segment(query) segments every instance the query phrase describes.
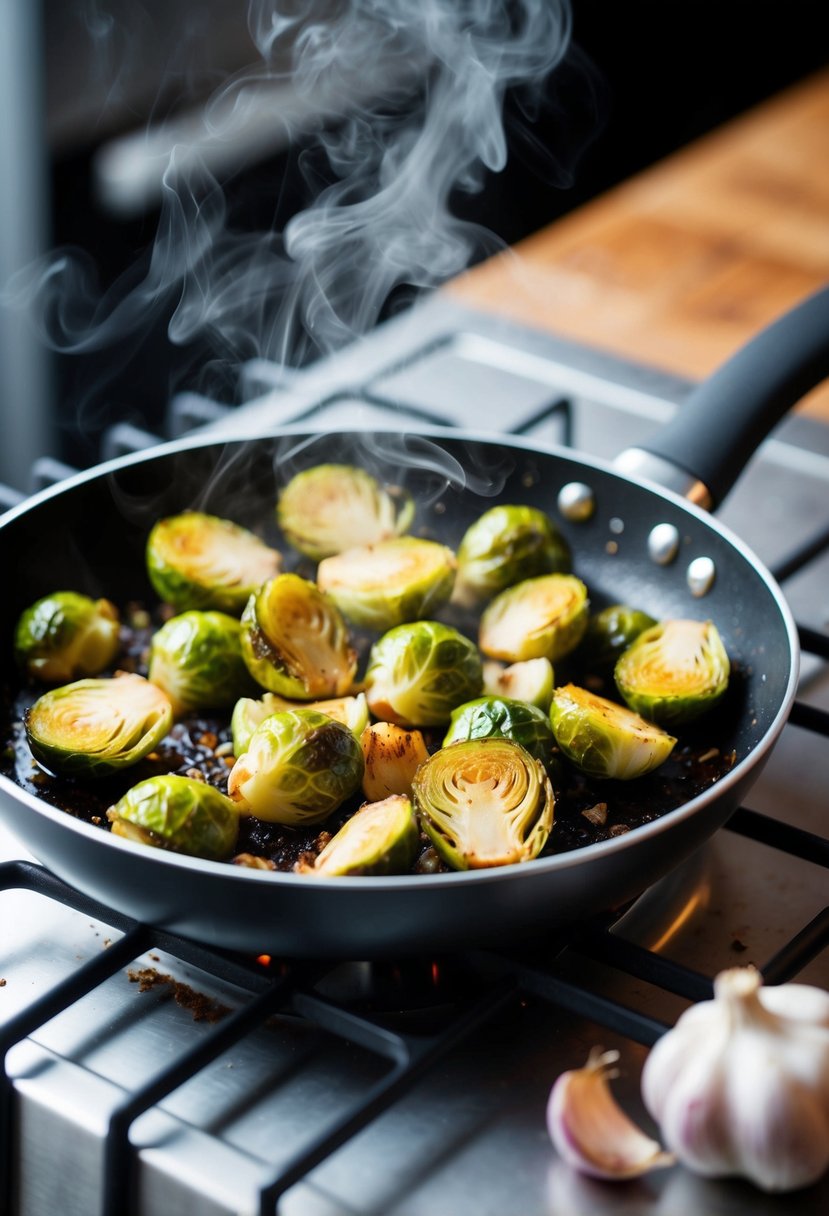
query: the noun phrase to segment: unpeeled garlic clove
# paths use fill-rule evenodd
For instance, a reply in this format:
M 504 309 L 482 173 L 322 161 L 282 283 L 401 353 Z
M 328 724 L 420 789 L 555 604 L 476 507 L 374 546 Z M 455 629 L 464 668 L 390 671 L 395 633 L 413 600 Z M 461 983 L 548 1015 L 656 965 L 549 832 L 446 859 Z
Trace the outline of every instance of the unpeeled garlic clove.
M 609 1080 L 619 1074 L 614 1067 L 620 1053 L 593 1047 L 584 1068 L 561 1073 L 553 1086 L 547 1106 L 547 1121 L 550 1137 L 559 1154 L 570 1166 L 590 1176 L 603 1179 L 623 1180 L 637 1177 L 652 1169 L 673 1165 L 674 1157 L 639 1129 L 617 1104 L 610 1091 Z

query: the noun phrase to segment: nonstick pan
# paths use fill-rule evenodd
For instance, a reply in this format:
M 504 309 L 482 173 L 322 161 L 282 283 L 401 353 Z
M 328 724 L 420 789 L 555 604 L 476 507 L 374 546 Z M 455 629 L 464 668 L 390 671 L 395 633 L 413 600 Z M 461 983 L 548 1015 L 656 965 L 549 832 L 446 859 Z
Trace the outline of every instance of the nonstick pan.
M 720 500 L 762 437 L 804 392 L 829 374 L 829 290 L 823 290 L 777 322 L 693 393 L 676 418 L 644 451 L 628 451 L 616 468 L 566 450 L 440 428 L 418 433 L 285 431 L 255 440 L 190 439 L 108 463 L 33 497 L 0 520 L 0 564 L 5 573 L 0 622 L 3 685 L 12 691 L 17 683 L 10 651 L 14 623 L 24 607 L 47 592 L 66 587 L 124 602 L 152 599 L 142 558 L 147 534 L 157 517 L 193 506 L 249 524 L 273 524 L 276 490 L 294 471 L 325 461 L 350 461 L 410 490 L 419 504 L 415 528 L 455 546 L 469 523 L 494 502 L 528 502 L 549 512 L 566 534 L 594 605 L 627 601 L 659 617 L 692 617 L 716 621 L 739 676 L 716 725 L 721 753 L 734 752 L 734 765 L 709 788 L 652 822 L 617 837 L 524 864 L 462 873 L 334 879 L 263 871 L 199 860 L 126 842 L 49 804 L 0 775 L 0 812 L 12 830 L 56 875 L 124 913 L 214 945 L 286 956 L 370 958 L 441 952 L 524 939 L 627 901 L 674 867 L 723 823 L 757 777 L 787 717 L 795 694 L 798 668 L 798 634 L 782 594 L 754 554 L 694 502 Z

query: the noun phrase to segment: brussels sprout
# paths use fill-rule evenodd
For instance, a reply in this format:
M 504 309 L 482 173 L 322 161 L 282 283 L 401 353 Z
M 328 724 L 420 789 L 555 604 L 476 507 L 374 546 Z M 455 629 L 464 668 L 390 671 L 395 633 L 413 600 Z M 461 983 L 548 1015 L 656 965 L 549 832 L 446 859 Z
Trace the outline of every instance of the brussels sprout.
M 249 600 L 242 615 L 242 652 L 250 673 L 261 686 L 284 697 L 305 701 L 342 696 L 349 691 L 356 671 L 357 657 L 349 642 L 347 627 L 336 604 L 312 582 L 292 573 L 284 573 L 265 583 Z
M 251 737 L 248 749 L 236 762 L 229 775 L 228 792 L 243 813 L 252 814 L 263 820 L 291 825 L 304 825 L 322 820 L 359 789 L 363 773 L 363 755 L 358 741 L 348 727 L 319 711 L 301 709 L 273 714 L 265 719 Z
M 15 657 L 19 666 L 29 678 L 45 683 L 63 683 L 79 677 L 97 675 L 111 663 L 118 651 L 119 639 L 119 617 L 115 606 L 106 599 L 94 600 L 82 594 L 69 591 L 59 591 L 40 599 L 24 611 L 17 622 L 14 640 Z
M 313 867 L 308 867 L 307 872 L 329 876 L 368 876 L 403 873 L 411 867 L 418 851 L 420 839 L 418 824 L 410 798 L 403 795 L 392 795 L 383 800 L 363 806 L 351 817 L 320 852 Z
M 711 621 L 670 620 L 644 631 L 618 660 L 614 672 L 616 683 L 623 698 L 631 708 L 653 720 L 667 726 L 684 725 L 706 712 L 719 702 L 727 689 L 730 672 L 730 662 L 718 630 Z
M 361 693 L 351 696 L 305 703 L 288 700 L 266 692 L 260 699 L 240 698 L 235 705 L 231 720 L 231 726 L 234 754 L 239 757 L 247 748 L 254 732 L 264 719 L 274 713 L 297 709 L 315 709 L 341 722 L 349 728 L 358 740 L 368 725 L 369 714 L 365 694 Z
M 425 617 L 450 598 L 455 579 L 456 559 L 452 550 L 437 542 L 411 537 L 400 537 L 359 548 L 350 549 L 321 561 L 317 573 L 318 586 L 333 598 L 345 616 L 356 625 L 375 630 L 387 630 L 395 625 Z
M 239 615 L 252 592 L 263 582 L 277 574 L 281 564 L 281 556 L 247 529 L 228 520 L 200 512 L 190 511 L 159 520 L 151 530 L 146 547 L 147 573 L 157 594 L 180 611 L 191 609 L 213 609 Z
M 411 524 L 414 514 L 414 503 L 407 493 L 382 487 L 373 476 L 361 469 L 350 465 L 329 463 L 313 467 L 294 476 L 280 493 L 277 510 L 278 521 L 286 537 L 294 547 L 304 554 L 318 560 L 354 547 L 363 546 L 403 534 Z
M 489 657 L 514 662 L 544 657 L 553 662 L 571 652 L 580 642 L 587 625 L 589 606 L 586 587 L 578 577 L 564 574 L 551 574 L 525 580 L 499 594 L 487 607 L 481 617 L 479 636 L 480 649 Z
M 170 701 L 164 692 L 138 674 L 124 674 L 112 679 L 92 678 L 81 680 L 47 692 L 36 701 L 24 717 L 25 731 L 33 756 L 47 770 L 70 777 L 95 778 L 104 777 L 136 763 L 153 750 L 170 730 L 173 719 Z
M 420 764 L 428 760 L 429 754 L 422 733 L 417 730 L 409 730 L 391 722 L 377 722 L 366 728 L 360 738 L 365 765 L 362 787 L 365 795 L 370 801 L 379 801 L 392 794 L 410 795 L 414 776 Z
M 472 642 L 453 627 L 435 621 L 420 621 L 397 626 L 385 634 L 372 646 L 366 676 L 366 692 L 369 708 L 375 717 L 400 724 L 417 726 L 444 725 L 449 721 L 452 709 L 480 693 L 482 686 L 481 656 Z
M 621 655 L 641 633 L 658 623 L 655 619 L 643 611 L 621 604 L 614 604 L 590 616 L 584 636 L 580 645 L 579 654 L 586 664 L 599 671 L 613 666 Z
M 544 657 L 522 661 L 506 666 L 493 660 L 483 663 L 483 690 L 486 695 L 507 697 L 534 705 L 546 713 L 549 709 L 554 687 L 554 669 L 549 659 Z
M 438 751 L 417 772 L 412 790 L 422 824 L 440 856 L 454 869 L 484 868 L 535 859 L 544 846 L 552 829 L 555 795 L 543 765 L 517 743 L 504 737 L 455 743 Z
M 254 690 L 255 686 L 242 656 L 240 623 L 236 618 L 221 612 L 192 610 L 171 618 L 153 636 L 151 641 L 148 676 L 151 682 L 163 689 L 169 698 L 176 717 L 198 710 L 232 705 L 241 696 Z
M 177 775 L 168 774 L 150 778 L 139 783 L 127 792 L 107 813 L 113 834 L 144 844 L 206 859 L 224 860 L 232 854 L 238 837 L 239 814 L 232 801 L 213 786 L 199 780 Z
M 561 752 L 580 770 L 594 777 L 627 780 L 643 776 L 667 760 L 677 740 L 654 724 L 618 704 L 569 683 L 555 690 L 550 713 L 553 732 Z
M 554 741 L 548 715 L 540 709 L 522 701 L 493 697 L 482 697 L 461 705 L 453 711 L 449 728 L 443 740 L 443 747 L 459 741 L 500 737 L 507 738 L 519 743 L 536 759 L 546 764 L 550 758 Z
M 518 582 L 545 573 L 569 573 L 571 569 L 571 556 L 568 544 L 553 522 L 538 508 L 525 505 L 498 505 L 484 512 L 465 532 L 458 550 L 458 585 L 464 599 L 473 600 L 488 599 Z

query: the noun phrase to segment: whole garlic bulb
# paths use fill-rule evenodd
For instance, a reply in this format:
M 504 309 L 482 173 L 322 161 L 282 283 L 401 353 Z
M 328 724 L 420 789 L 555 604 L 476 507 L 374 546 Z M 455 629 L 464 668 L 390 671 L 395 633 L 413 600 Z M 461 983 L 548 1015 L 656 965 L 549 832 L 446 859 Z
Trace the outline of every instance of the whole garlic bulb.
M 642 1094 L 646 1107 L 657 1122 L 667 1146 L 692 1170 L 710 1176 L 742 1175 L 766 1191 L 789 1191 L 815 1182 L 829 1165 L 829 993 L 799 983 L 763 988 L 759 971 L 749 967 L 726 970 L 715 978 L 715 999 L 690 1007 L 649 1053 L 642 1075 Z

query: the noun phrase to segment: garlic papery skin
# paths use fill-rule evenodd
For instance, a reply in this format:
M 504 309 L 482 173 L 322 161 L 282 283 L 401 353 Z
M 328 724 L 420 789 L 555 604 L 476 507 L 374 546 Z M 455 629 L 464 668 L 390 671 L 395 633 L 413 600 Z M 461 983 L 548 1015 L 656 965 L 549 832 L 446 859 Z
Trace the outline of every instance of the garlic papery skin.
M 642 1073 L 642 1094 L 646 1107 L 658 1124 L 666 1144 L 687 1167 L 706 1176 L 741 1176 L 769 1192 L 794 1190 L 815 1182 L 829 1166 L 829 994 L 799 983 L 763 988 L 759 971 L 750 967 L 730 969 L 715 977 L 714 999 L 689 1008 L 651 1050 Z
M 547 1125 L 554 1146 L 567 1165 L 595 1178 L 621 1180 L 637 1177 L 651 1169 L 672 1164 L 675 1158 L 663 1152 L 659 1144 L 645 1135 L 624 1113 L 611 1094 L 608 1081 L 619 1074 L 614 1066 L 620 1056 L 618 1052 L 592 1048 L 585 1067 L 560 1074 L 553 1086 L 547 1106 Z

